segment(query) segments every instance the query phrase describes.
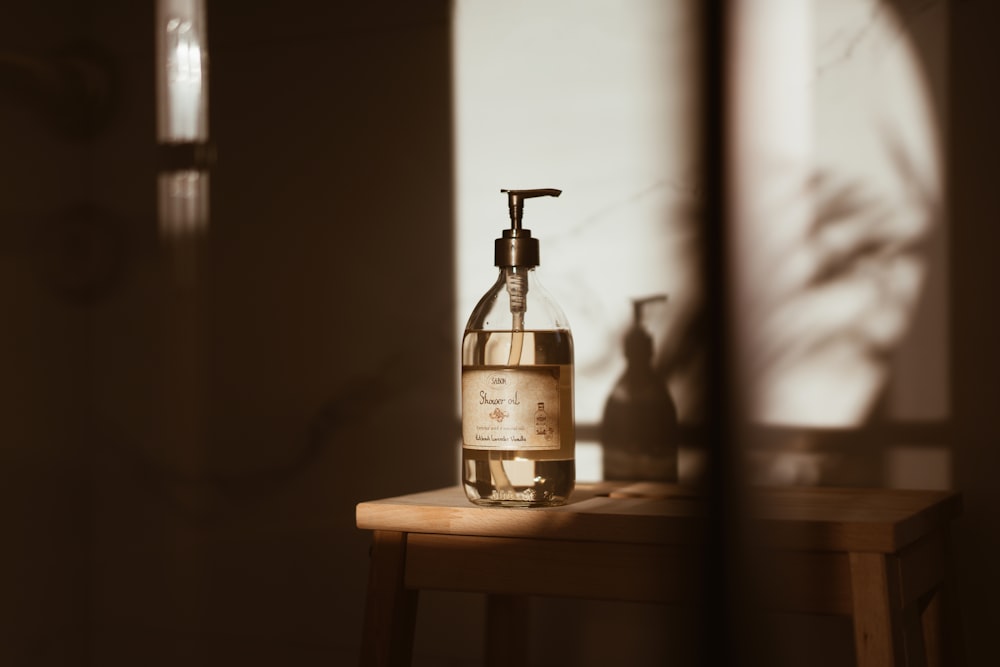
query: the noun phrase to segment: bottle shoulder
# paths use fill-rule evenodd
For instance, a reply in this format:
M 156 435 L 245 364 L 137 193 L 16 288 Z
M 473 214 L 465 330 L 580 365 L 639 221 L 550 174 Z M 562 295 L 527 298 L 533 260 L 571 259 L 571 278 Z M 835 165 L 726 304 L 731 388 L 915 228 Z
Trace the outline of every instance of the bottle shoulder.
M 465 366 L 495 365 L 508 366 L 515 362 L 522 365 L 572 365 L 574 360 L 574 346 L 571 331 L 564 329 L 533 329 L 521 331 L 514 331 L 509 329 L 499 330 L 473 329 L 465 331 L 462 342 L 462 361 Z
M 543 330 L 569 330 L 570 326 L 564 311 L 553 297 L 544 287 L 533 269 L 518 273 L 512 273 L 509 268 L 501 271 L 496 281 L 479 300 L 466 323 L 466 330 L 502 330 L 506 329 Z

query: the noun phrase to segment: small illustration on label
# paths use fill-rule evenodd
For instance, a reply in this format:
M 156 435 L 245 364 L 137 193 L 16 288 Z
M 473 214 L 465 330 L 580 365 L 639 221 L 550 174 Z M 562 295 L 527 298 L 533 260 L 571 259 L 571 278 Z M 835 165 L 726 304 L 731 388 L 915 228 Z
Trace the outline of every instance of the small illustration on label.
M 501 424 L 505 418 L 509 416 L 508 412 L 504 411 L 498 407 L 489 415 L 491 418 Z
M 535 415 L 535 431 L 536 435 L 548 435 L 547 416 L 545 410 L 544 402 L 538 402 L 538 408 Z

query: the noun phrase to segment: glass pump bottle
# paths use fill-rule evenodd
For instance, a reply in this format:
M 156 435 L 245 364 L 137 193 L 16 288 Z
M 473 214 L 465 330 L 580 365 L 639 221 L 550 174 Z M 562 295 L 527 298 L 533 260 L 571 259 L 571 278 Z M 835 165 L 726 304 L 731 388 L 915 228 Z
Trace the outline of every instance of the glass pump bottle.
M 540 283 L 535 272 L 539 262 L 539 241 L 521 226 L 525 199 L 543 196 L 559 197 L 560 189 L 529 190 L 501 190 L 507 194 L 511 226 L 495 242 L 495 264 L 500 271 L 497 280 L 475 306 L 464 331 L 462 350 L 462 477 L 467 497 L 475 504 L 493 506 L 548 506 L 565 504 L 575 484 L 574 357 L 572 336 L 565 314 Z

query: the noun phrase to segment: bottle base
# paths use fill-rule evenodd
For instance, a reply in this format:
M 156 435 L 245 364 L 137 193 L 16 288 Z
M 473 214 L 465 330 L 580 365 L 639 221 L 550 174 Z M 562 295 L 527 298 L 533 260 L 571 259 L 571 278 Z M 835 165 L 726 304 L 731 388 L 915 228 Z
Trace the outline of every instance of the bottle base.
M 492 458 L 488 460 L 466 458 L 463 464 L 463 483 L 467 497 L 472 503 L 480 506 L 503 507 L 547 507 L 565 505 L 574 487 L 575 475 L 575 461 L 571 459 L 565 460 L 541 460 Z
M 466 495 L 473 504 L 485 507 L 552 507 L 564 505 L 568 502 L 568 497 L 556 496 L 545 496 L 539 497 L 530 489 L 522 491 L 503 491 L 497 490 L 488 497 L 483 497 L 466 485 Z

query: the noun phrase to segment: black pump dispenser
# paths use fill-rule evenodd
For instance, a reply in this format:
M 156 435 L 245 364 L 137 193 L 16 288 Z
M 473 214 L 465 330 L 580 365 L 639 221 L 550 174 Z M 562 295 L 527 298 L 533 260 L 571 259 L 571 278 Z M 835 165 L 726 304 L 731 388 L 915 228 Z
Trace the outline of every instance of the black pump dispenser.
M 508 203 L 511 225 L 510 229 L 503 230 L 502 237 L 495 240 L 495 266 L 502 267 L 537 267 L 540 262 L 539 244 L 538 239 L 532 237 L 530 229 L 522 229 L 524 200 L 528 198 L 547 196 L 559 197 L 561 190 L 549 188 L 544 189 L 514 190 L 502 189 L 501 193 L 508 194 Z
M 642 324 L 643 307 L 650 303 L 667 301 L 665 294 L 633 300 L 633 322 L 624 339 L 624 351 L 628 366 L 606 401 L 602 426 L 604 478 L 610 480 L 646 480 L 677 481 L 677 431 L 678 421 L 676 407 L 663 379 L 653 368 L 653 338 Z

